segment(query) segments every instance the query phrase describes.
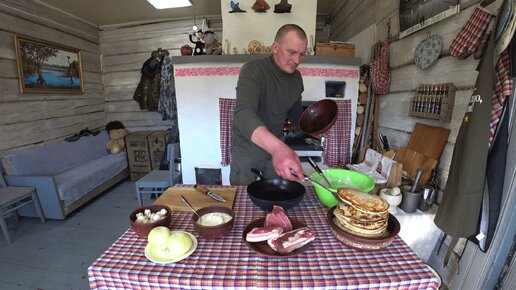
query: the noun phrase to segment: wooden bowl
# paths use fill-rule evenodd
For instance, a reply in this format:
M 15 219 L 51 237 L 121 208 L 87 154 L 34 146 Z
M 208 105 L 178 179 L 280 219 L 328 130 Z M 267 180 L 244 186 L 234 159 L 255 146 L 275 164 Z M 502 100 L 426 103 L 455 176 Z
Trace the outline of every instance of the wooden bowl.
M 356 236 L 349 233 L 343 230 L 334 223 L 333 220 L 335 207 L 332 208 L 327 211 L 327 220 L 331 230 L 334 236 L 342 243 L 352 248 L 362 251 L 373 251 L 380 250 L 390 245 L 395 237 L 400 231 L 400 226 L 399 222 L 393 214 L 389 214 L 387 229 L 387 233 L 383 236 L 378 238 L 369 238 Z
M 338 115 L 338 106 L 336 102 L 330 99 L 322 99 L 311 104 L 308 108 L 304 110 L 300 118 L 300 129 L 305 133 L 316 137 L 323 133 L 327 131 L 333 126 L 337 119 Z
M 198 234 L 207 239 L 217 239 L 226 235 L 230 232 L 234 225 L 234 218 L 235 220 L 234 212 L 231 208 L 223 206 L 208 206 L 202 208 L 197 211 L 201 217 L 205 214 L 218 212 L 219 213 L 224 213 L 229 214 L 232 218 L 227 222 L 223 224 L 215 226 L 204 226 L 197 223 L 198 216 L 192 213 L 192 220 L 194 229 Z
M 129 217 L 129 221 L 132 229 L 138 236 L 142 237 L 146 237 L 153 228 L 160 226 L 164 226 L 170 228 L 171 219 L 171 215 L 172 211 L 168 206 L 155 204 L 153 205 L 148 205 L 140 207 L 132 211 Z M 150 209 L 154 213 L 159 211 L 162 209 L 167 209 L 167 214 L 163 219 L 149 223 L 144 224 L 136 223 L 136 214 L 140 212 L 143 213 L 146 209 Z

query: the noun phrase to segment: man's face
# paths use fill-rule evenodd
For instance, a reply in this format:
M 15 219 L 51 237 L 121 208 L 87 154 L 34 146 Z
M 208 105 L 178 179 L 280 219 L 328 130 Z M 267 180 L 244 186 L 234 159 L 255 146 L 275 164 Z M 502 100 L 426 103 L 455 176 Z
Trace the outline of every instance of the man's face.
M 289 31 L 279 42 L 274 42 L 272 46 L 273 50 L 273 55 L 275 60 L 277 64 L 281 69 L 287 73 L 294 73 L 297 69 L 298 66 L 302 61 L 306 53 L 307 43 L 307 39 L 303 39 L 298 37 L 294 31 Z

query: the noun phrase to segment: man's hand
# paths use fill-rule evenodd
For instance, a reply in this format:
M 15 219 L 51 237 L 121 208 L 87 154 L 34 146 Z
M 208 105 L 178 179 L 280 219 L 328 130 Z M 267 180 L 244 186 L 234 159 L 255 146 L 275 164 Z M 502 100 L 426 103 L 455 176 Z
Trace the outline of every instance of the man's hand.
M 304 179 L 303 170 L 300 163 L 299 158 L 295 152 L 289 147 L 285 143 L 285 148 L 281 148 L 272 154 L 272 163 L 275 170 L 278 175 L 285 179 L 295 181 Z M 297 177 L 292 175 L 292 171 L 296 173 Z
M 289 146 L 275 136 L 264 126 L 256 128 L 251 137 L 252 142 L 266 151 L 272 156 L 272 164 L 277 174 L 282 178 L 293 181 L 303 180 L 305 176 L 304 176 L 302 167 L 298 156 Z M 296 173 L 298 177 L 291 174 L 292 170 Z

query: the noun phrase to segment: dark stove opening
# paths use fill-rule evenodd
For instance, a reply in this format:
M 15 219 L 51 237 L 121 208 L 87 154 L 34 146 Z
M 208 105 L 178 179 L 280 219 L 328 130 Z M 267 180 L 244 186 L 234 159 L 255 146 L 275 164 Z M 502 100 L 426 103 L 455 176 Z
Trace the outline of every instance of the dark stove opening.
M 346 81 L 326 81 L 325 85 L 326 89 L 326 97 L 337 98 L 344 98 L 344 94 L 346 85 Z

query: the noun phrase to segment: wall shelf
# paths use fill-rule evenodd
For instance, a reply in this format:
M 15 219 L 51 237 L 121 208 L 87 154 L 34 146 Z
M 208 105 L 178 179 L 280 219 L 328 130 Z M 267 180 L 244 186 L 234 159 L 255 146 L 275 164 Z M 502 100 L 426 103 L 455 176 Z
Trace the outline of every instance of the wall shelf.
M 456 87 L 451 83 L 439 83 L 437 84 L 423 84 L 419 85 L 414 96 L 411 99 L 409 111 L 409 116 L 431 119 L 450 122 L 451 120 L 453 110 Z

